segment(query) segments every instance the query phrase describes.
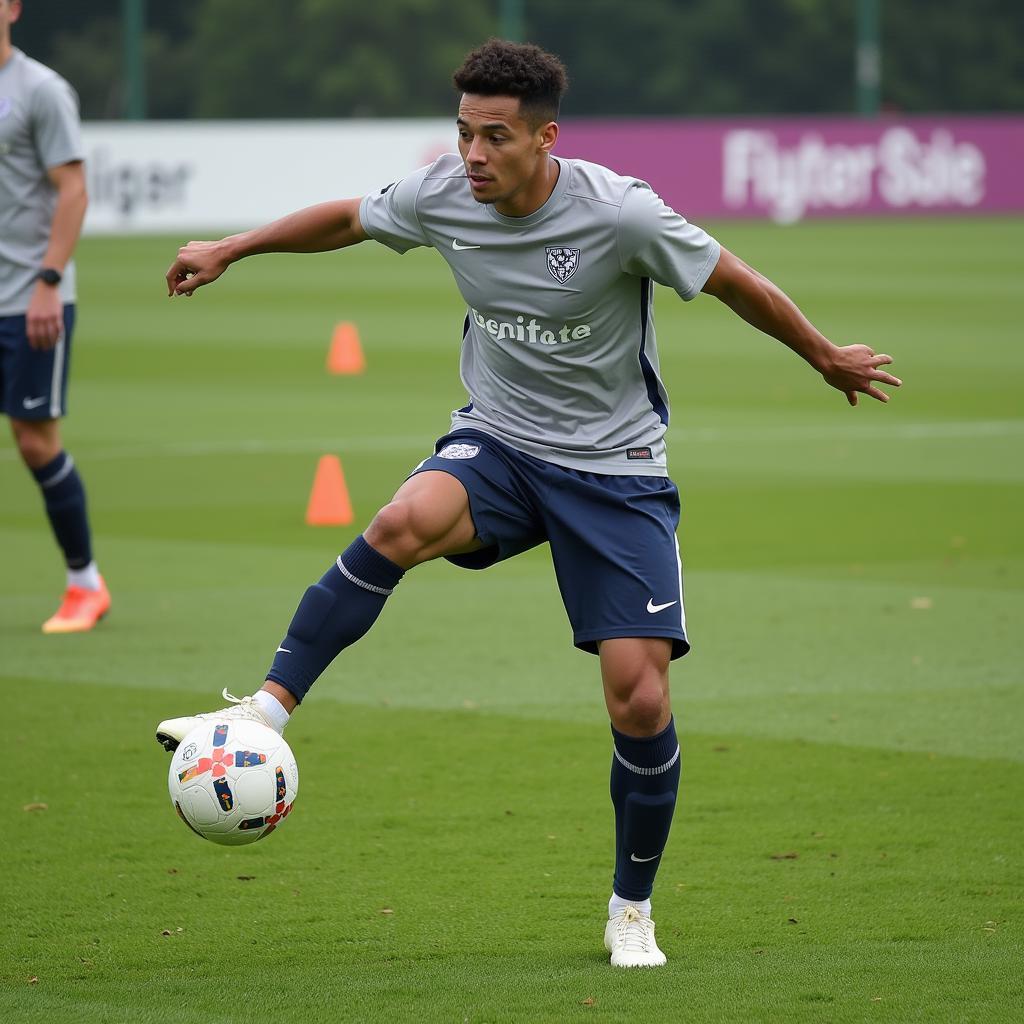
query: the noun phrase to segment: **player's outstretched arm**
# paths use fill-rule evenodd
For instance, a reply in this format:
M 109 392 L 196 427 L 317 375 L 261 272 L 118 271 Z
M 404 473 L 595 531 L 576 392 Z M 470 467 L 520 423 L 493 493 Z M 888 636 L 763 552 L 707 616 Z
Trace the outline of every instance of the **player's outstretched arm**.
M 346 199 L 316 205 L 296 212 L 262 227 L 214 241 L 192 241 L 181 248 L 166 275 L 169 296 L 190 295 L 198 288 L 214 281 L 234 262 L 251 255 L 276 252 L 310 253 L 334 250 L 357 244 L 368 237 L 359 220 L 360 199 Z
M 859 392 L 885 403 L 890 396 L 877 386 L 883 384 L 899 387 L 902 381 L 880 368 L 892 362 L 890 355 L 877 354 L 867 345 L 836 346 L 821 334 L 807 319 L 792 300 L 780 288 L 722 247 L 719 262 L 702 289 L 720 300 L 750 324 L 787 345 L 820 372 L 828 384 L 845 394 L 850 405 L 857 406 Z

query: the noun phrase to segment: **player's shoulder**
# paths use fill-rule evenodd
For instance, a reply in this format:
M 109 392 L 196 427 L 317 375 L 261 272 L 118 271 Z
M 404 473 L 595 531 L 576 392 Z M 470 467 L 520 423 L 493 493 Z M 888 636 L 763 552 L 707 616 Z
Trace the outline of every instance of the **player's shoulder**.
M 36 95 L 45 95 L 67 90 L 74 93 L 73 88 L 58 72 L 15 47 L 11 58 L 17 90 L 26 101 Z
M 466 177 L 465 166 L 461 157 L 458 153 L 449 152 L 439 155 L 427 168 L 425 179 L 440 182 L 459 179 L 464 181 Z
M 636 190 L 650 191 L 650 185 L 641 179 L 618 173 L 603 165 L 584 160 L 559 158 L 560 162 L 568 173 L 569 177 L 565 195 L 586 202 L 620 208 L 630 194 Z
M 466 173 L 463 161 L 457 153 L 443 153 L 421 171 L 422 179 L 419 189 L 420 198 L 424 198 L 429 196 L 444 197 L 454 192 L 460 194 L 466 190 Z

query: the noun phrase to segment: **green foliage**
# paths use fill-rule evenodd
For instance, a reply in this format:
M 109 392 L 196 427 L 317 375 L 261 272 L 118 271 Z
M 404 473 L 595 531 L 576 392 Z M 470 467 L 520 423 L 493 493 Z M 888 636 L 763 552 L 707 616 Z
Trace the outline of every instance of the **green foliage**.
M 397 0 L 384 4 L 307 0 L 266 8 L 256 18 L 248 0 L 219 0 L 199 22 L 196 40 L 202 69 L 195 98 L 195 114 L 208 117 L 333 117 L 410 116 L 451 111 L 451 74 L 467 50 L 495 31 L 494 18 L 474 0 L 447 0 L 443 7 L 428 0 Z
M 334 117 L 448 115 L 452 108 L 451 74 L 467 50 L 499 30 L 499 3 L 470 0 L 394 0 L 375 4 L 357 0 L 306 0 L 256 7 L 242 0 L 196 0 L 186 17 L 175 7 L 149 4 L 146 48 L 151 117 Z M 855 1 L 788 0 L 523 0 L 526 36 L 566 59 L 574 82 L 564 113 L 576 116 L 708 115 L 761 113 L 850 112 L 854 109 Z M 972 4 L 936 4 L 928 0 L 881 0 L 882 97 L 885 108 L 910 112 L 1024 110 L 1024 6 L 1016 0 L 980 0 Z M 43 13 L 47 5 L 30 3 L 14 37 L 28 52 L 57 67 L 79 88 L 86 117 L 114 117 L 124 104 L 118 80 L 121 57 L 117 0 L 98 0 L 88 5 L 71 5 L 59 20 Z

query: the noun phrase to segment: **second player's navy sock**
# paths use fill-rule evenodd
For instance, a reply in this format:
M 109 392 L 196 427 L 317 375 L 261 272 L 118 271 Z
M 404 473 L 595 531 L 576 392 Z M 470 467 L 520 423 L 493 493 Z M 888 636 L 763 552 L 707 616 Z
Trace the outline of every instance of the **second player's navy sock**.
M 359 535 L 317 583 L 307 589 L 296 610 L 286 636 L 280 644 L 267 678 L 282 685 L 300 702 L 310 687 L 341 650 L 354 643 L 370 629 L 405 570 L 379 553 Z
M 87 514 L 85 490 L 73 460 L 67 452 L 61 451 L 53 460 L 42 467 L 31 471 L 43 495 L 46 512 L 58 543 L 64 554 L 69 569 L 82 569 L 92 561 L 91 536 Z
M 672 719 L 663 731 L 652 737 L 635 738 L 624 735 L 612 727 L 614 746 L 610 790 L 615 811 L 616 855 L 613 889 L 616 894 L 629 901 L 641 901 L 650 897 L 661 856 L 669 835 L 680 778 L 680 750 Z

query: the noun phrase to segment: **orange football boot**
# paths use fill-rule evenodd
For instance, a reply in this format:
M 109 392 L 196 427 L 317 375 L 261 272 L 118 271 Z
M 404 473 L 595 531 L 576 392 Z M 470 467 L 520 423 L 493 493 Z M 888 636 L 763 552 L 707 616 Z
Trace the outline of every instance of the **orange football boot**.
M 111 605 L 111 598 L 105 582 L 100 576 L 100 590 L 91 590 L 76 586 L 70 586 L 66 589 L 61 606 L 55 614 L 42 625 L 42 631 L 48 634 L 90 631 L 107 613 Z

